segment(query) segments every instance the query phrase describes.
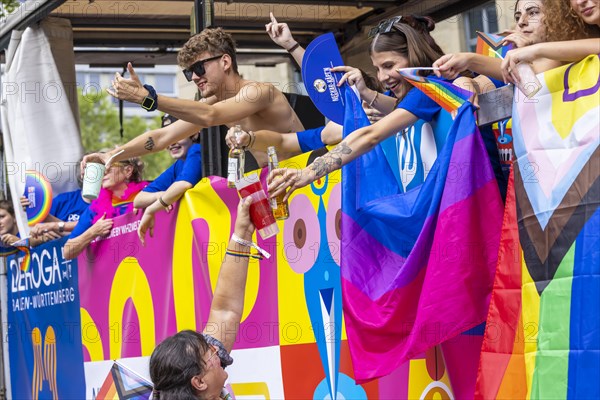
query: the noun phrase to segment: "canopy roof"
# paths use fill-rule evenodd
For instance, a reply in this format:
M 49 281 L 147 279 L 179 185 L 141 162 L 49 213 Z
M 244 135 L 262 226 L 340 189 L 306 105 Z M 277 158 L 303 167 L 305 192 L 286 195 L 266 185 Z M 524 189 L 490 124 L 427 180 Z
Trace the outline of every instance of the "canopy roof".
M 240 51 L 240 62 L 270 63 L 287 56 L 272 43 L 265 31 L 265 25 L 269 20 L 269 12 L 273 12 L 280 21 L 287 22 L 295 36 L 302 44 L 306 44 L 315 37 L 326 32 L 334 32 L 340 44 L 346 43 L 364 27 L 373 25 L 383 18 L 393 15 L 412 14 L 430 15 L 438 21 L 487 2 L 483 0 L 457 1 L 388 0 L 358 1 L 336 0 L 325 1 L 313 0 L 265 0 L 258 2 L 239 0 L 216 1 L 212 0 L 142 0 L 26 0 L 21 8 L 9 16 L 0 28 L 0 47 L 6 48 L 12 28 L 22 29 L 48 15 L 69 19 L 73 27 L 76 62 L 100 66 L 123 65 L 127 60 L 138 59 L 138 65 L 174 64 L 176 52 L 191 34 L 193 24 L 210 26 L 210 19 L 214 18 L 212 24 L 224 28 L 233 34 Z M 194 10 L 200 10 L 197 16 Z

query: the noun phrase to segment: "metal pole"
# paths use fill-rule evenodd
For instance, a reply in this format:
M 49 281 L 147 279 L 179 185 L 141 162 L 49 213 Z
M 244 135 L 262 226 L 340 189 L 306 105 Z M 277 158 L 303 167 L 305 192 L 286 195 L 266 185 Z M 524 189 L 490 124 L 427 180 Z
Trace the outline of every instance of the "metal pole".
M 225 143 L 224 139 L 226 132 L 226 128 L 217 126 L 203 129 L 200 134 L 200 140 L 202 147 L 202 164 L 203 176 L 220 176 L 225 177 L 227 172 L 227 158 L 228 148 Z M 206 28 L 214 26 L 214 0 L 194 0 L 194 10 L 192 34 L 197 34 Z

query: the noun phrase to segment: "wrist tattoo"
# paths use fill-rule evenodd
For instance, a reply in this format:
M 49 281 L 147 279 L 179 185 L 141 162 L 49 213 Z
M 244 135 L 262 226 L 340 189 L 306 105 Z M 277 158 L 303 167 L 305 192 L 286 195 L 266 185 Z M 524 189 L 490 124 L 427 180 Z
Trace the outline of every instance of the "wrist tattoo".
M 154 147 L 155 146 L 154 141 L 152 138 L 153 137 L 149 137 L 146 142 L 144 146 L 144 147 L 147 151 L 151 151 Z
M 347 155 L 352 153 L 352 149 L 348 145 L 346 142 L 342 141 L 339 145 L 335 147 L 332 151 L 325 155 L 314 160 L 314 162 L 309 166 L 315 173 L 317 178 L 324 176 L 329 173 L 340 168 L 343 163 L 342 156 Z

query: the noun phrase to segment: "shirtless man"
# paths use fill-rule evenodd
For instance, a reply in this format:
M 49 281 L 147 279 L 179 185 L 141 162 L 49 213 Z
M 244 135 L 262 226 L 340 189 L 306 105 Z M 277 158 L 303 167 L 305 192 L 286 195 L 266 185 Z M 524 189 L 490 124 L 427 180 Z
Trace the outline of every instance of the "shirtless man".
M 209 28 L 190 38 L 178 54 L 178 62 L 188 80 L 194 82 L 198 88 L 202 97 L 200 101 L 171 98 L 156 94 L 151 86 L 142 84 L 130 63 L 128 67 L 131 79 L 125 79 L 118 72 L 108 93 L 119 99 L 140 104 L 144 108 L 150 111 L 157 109 L 180 119 L 166 127 L 146 132 L 127 143 L 107 153 L 89 155 L 84 158 L 82 168 L 88 160 L 100 160 L 105 163 L 114 155 L 121 152 L 110 161 L 113 162 L 162 150 L 171 144 L 188 137 L 203 128 L 220 125 L 232 126 L 240 125 L 245 131 L 267 129 L 283 132 L 296 132 L 304 129 L 299 119 L 283 94 L 271 84 L 252 81 L 244 79 L 238 73 L 234 41 L 230 35 L 220 28 Z M 266 162 L 266 154 L 253 153 L 260 165 Z

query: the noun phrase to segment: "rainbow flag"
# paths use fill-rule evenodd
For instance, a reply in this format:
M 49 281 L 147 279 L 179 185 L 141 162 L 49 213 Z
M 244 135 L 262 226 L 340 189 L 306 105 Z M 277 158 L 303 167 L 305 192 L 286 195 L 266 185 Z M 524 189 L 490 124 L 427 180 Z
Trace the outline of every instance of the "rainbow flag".
M 475 397 L 483 399 L 504 398 L 567 399 L 600 398 L 600 386 L 597 378 L 600 374 L 600 237 L 600 130 L 598 92 L 600 88 L 600 56 L 592 55 L 578 63 L 563 66 L 543 73 L 543 87 L 538 94 L 536 103 L 516 102 L 513 109 L 513 136 L 516 161 L 514 165 L 514 185 L 509 189 L 504 233 L 482 352 Z
M 424 70 L 423 68 L 402 68 L 397 71 L 410 83 L 416 87 L 441 106 L 445 110 L 451 113 L 456 111 L 473 96 L 473 93 L 454 85 L 450 82 L 432 75 L 425 77 L 418 74 L 418 72 Z
M 502 43 L 505 37 L 501 35 L 488 33 L 477 31 L 478 38 L 477 39 L 476 49 L 476 53 L 487 56 L 497 58 L 504 58 L 509 50 L 513 49 L 514 45 L 511 43 L 504 45 Z
M 436 161 L 423 184 L 403 193 L 386 159 L 380 146 L 343 167 L 341 228 L 342 232 L 341 271 L 346 329 L 357 382 L 361 383 L 389 374 L 406 361 L 451 338 L 483 323 L 486 317 L 496 261 L 502 216 L 502 201 L 486 151 L 474 119 L 473 105 L 465 104 L 458 112 Z M 344 130 L 345 135 L 369 123 L 353 91 L 348 91 L 346 115 Z
M 148 400 L 152 394 L 153 388 L 152 384 L 148 381 L 130 369 L 115 361 L 101 388 L 96 397 L 96 400 Z
M 24 238 L 20 240 L 11 244 L 14 247 L 18 250 L 23 252 L 24 256 L 22 260 L 20 265 L 20 269 L 24 272 L 28 271 L 30 267 L 31 262 L 31 258 L 30 239 L 28 238 Z

